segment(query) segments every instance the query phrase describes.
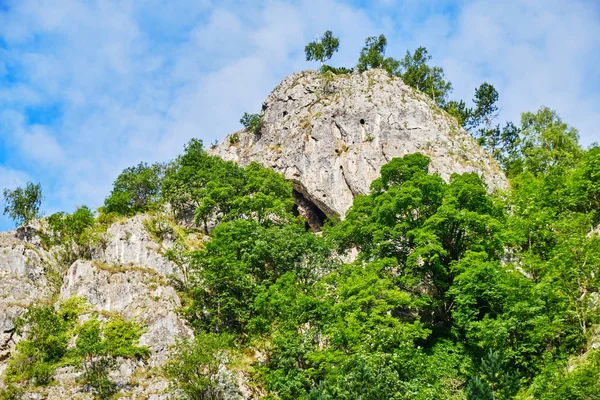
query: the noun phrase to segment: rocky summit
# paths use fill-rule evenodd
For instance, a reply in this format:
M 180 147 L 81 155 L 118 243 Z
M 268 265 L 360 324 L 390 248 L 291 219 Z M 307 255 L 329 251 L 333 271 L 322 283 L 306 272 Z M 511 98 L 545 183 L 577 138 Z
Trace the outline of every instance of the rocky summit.
M 447 181 L 453 173 L 474 172 L 482 177 L 489 191 L 507 188 L 507 180 L 495 161 L 479 147 L 470 134 L 460 127 L 455 119 L 436 106 L 430 98 L 405 84 L 401 78 L 391 76 L 383 70 L 375 69 L 361 73 L 343 74 L 321 73 L 311 70 L 289 75 L 275 88 L 262 105 L 260 133 L 241 130 L 230 135 L 221 143 L 212 149 L 212 153 L 236 162 L 243 166 L 255 161 L 282 173 L 294 183 L 295 195 L 300 208 L 305 210 L 318 224 L 318 214 L 343 217 L 357 195 L 368 193 L 370 183 L 379 176 L 381 166 L 393 158 L 419 152 L 431 158 L 430 170 L 437 173 Z

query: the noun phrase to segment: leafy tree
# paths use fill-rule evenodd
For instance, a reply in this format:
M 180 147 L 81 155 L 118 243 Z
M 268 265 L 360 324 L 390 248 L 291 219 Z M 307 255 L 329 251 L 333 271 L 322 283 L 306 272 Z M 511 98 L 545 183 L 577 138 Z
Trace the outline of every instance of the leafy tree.
M 345 220 L 331 230 L 329 234 L 342 250 L 356 246 L 364 259 L 394 257 L 397 261 L 402 272 L 399 282 L 405 290 L 423 293 L 435 310 L 436 319 L 447 322 L 452 301 L 444 295 L 454 279 L 451 264 L 461 259 L 468 250 L 485 252 L 491 256 L 496 256 L 502 247 L 500 236 L 500 223 L 497 218 L 502 215 L 487 194 L 485 188 L 479 177 L 473 174 L 453 175 L 448 186 L 438 176 L 426 174 L 430 159 L 417 153 L 392 160 L 381 168 L 381 177 L 371 184 L 372 195 L 357 197 Z
M 569 192 L 573 195 L 574 209 L 578 212 L 590 215 L 593 225 L 600 225 L 600 146 L 594 146 L 584 153 L 581 161 L 568 182 Z
M 333 56 L 334 53 L 338 51 L 339 45 L 339 39 L 333 36 L 332 32 L 328 30 L 324 33 L 322 37 L 315 41 L 309 43 L 305 48 L 306 61 L 319 61 L 322 65 Z
M 165 370 L 183 392 L 192 399 L 211 400 L 225 400 L 238 394 L 231 377 L 223 373 L 221 367 L 227 363 L 227 353 L 233 342 L 232 336 L 225 334 L 199 333 L 191 343 L 186 341 L 178 343 L 174 356 L 170 362 L 166 365 Z
M 113 189 L 110 194 L 105 200 L 103 210 L 104 213 L 114 213 L 130 216 L 140 212 L 148 211 L 156 205 L 160 197 L 160 192 L 164 171 L 164 166 L 160 164 L 149 165 L 142 162 L 136 166 L 127 168 L 118 176 L 113 185 Z
M 260 133 L 261 127 L 261 118 L 259 114 L 252 114 L 244 113 L 241 119 L 240 118 L 240 123 L 249 131 L 257 135 Z
M 328 251 L 315 236 L 305 231 L 303 224 L 299 223 L 262 226 L 257 222 L 240 218 L 217 226 L 213 232 L 213 239 L 206 245 L 206 249 L 196 253 L 194 266 L 198 281 L 203 283 L 192 290 L 191 294 L 193 301 L 187 313 L 191 313 L 193 322 L 205 329 L 220 332 L 227 330 L 237 332 L 242 331 L 254 316 L 252 304 L 254 298 L 265 286 L 273 283 L 286 272 L 295 272 L 306 279 L 310 279 L 307 261 L 322 258 Z
M 51 382 L 57 362 L 66 354 L 69 337 L 68 333 L 70 321 L 66 321 L 50 306 L 30 308 L 25 315 L 15 324 L 17 333 L 24 333 L 25 326 L 29 326 L 26 335 L 26 339 L 19 342 L 16 347 L 17 355 L 10 361 L 7 372 L 8 380 L 15 382 L 29 381 L 36 385 L 45 385 Z
M 8 383 L 21 383 L 29 381 L 32 385 L 46 385 L 52 382 L 54 372 L 58 365 L 67 354 L 69 341 L 71 337 L 80 312 L 86 308 L 80 298 L 71 298 L 60 305 L 58 310 L 51 306 L 30 307 L 24 315 L 15 321 L 15 333 L 24 338 L 17 343 L 15 355 L 10 358 L 6 373 Z
M 186 152 L 177 160 L 172 168 L 167 174 L 163 188 L 163 196 L 178 213 L 193 213 L 196 224 L 204 227 L 205 233 L 209 232 L 209 224 L 230 220 L 243 216 L 256 220 L 261 224 L 269 224 L 274 219 L 291 217 L 293 204 L 291 184 L 280 175 L 254 162 L 244 169 L 232 163 L 215 156 L 210 156 L 203 150 L 201 141 L 193 140 L 186 147 Z
M 43 198 L 41 185 L 28 182 L 24 188 L 18 186 L 15 190 L 5 189 L 3 191 L 4 202 L 5 204 L 3 214 L 8 214 L 11 219 L 18 225 L 26 224 L 33 219 L 37 218 L 41 215 L 39 211 Z
M 61 256 L 63 263 L 69 265 L 78 258 L 91 257 L 91 244 L 90 230 L 94 225 L 95 221 L 93 212 L 86 206 L 82 206 L 77 208 L 72 214 L 67 214 L 63 212 L 56 213 L 48 217 L 48 223 L 49 237 L 51 244 L 60 245 L 62 246 Z
M 443 107 L 446 101 L 448 95 L 452 89 L 451 83 L 445 81 L 444 73 L 442 68 L 428 65 L 431 59 L 431 57 L 425 47 L 420 47 L 415 50 L 413 54 L 407 51 L 406 55 L 399 63 L 400 71 L 400 75 L 405 83 L 414 88 L 421 91 L 431 97 L 438 106 Z
M 400 65 L 398 61 L 390 57 L 385 58 L 385 50 L 387 46 L 387 40 L 384 35 L 379 35 L 378 37 L 374 36 L 366 38 L 365 45 L 361 50 L 357 66 L 358 72 L 363 72 L 372 68 L 382 68 L 392 75 L 398 75 L 398 71 Z
M 447 102 L 444 106 L 444 108 L 451 116 L 455 117 L 459 125 L 466 129 L 470 126 L 472 117 L 473 110 L 470 108 L 468 108 L 463 100 L 458 101 L 452 100 Z
M 569 126 L 561 120 L 556 112 L 546 107 L 543 107 L 535 113 L 528 112 L 521 115 L 522 137 L 520 150 L 523 156 L 523 169 L 536 175 L 549 173 L 559 169 L 572 168 L 579 162 L 582 152 L 578 142 L 579 137 L 577 130 Z
M 211 216 L 217 213 L 227 213 L 229 201 L 236 193 L 240 192 L 243 184 L 243 170 L 231 162 L 227 162 L 218 157 L 208 155 L 204 149 L 202 141 L 193 138 L 185 147 L 184 154 L 180 156 L 172 164 L 166 174 L 162 188 L 162 195 L 165 201 L 169 203 L 176 213 L 183 217 L 196 214 L 196 220 L 203 223 L 206 231 L 208 231 L 208 223 Z M 207 193 L 213 194 L 207 200 Z

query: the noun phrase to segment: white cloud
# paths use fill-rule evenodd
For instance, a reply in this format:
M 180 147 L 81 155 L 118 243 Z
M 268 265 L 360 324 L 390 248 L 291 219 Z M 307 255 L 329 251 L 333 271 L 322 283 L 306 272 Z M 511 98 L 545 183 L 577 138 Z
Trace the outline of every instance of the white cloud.
M 580 129 L 583 144 L 588 144 L 600 137 L 595 127 L 600 121 L 600 112 L 596 105 L 600 99 L 600 74 L 589 74 L 588 69 L 600 61 L 600 43 L 596 39 L 600 34 L 600 16 L 590 3 L 554 1 L 533 1 L 523 2 L 516 0 L 499 3 L 476 1 L 465 7 L 458 19 L 457 30 L 443 48 L 438 49 L 448 76 L 454 84 L 456 97 L 471 99 L 476 86 L 484 80 L 494 84 L 500 93 L 500 103 L 504 118 L 518 121 L 522 111 L 534 111 L 543 105 L 556 109 L 566 122 Z

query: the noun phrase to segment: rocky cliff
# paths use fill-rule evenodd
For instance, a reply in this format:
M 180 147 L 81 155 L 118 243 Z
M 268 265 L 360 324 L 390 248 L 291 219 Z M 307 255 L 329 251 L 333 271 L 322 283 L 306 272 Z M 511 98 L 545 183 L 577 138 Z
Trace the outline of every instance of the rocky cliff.
M 166 360 L 171 346 L 179 339 L 192 337 L 192 331 L 176 311 L 182 306 L 179 296 L 169 282 L 169 275 L 178 273 L 176 266 L 162 256 L 162 252 L 174 243 L 168 238 L 161 240 L 152 238 L 145 225 L 149 217 L 141 215 L 114 223 L 102 235 L 101 244 L 94 250 L 93 260 L 85 259 L 76 260 L 65 272 L 61 271 L 58 249 L 43 244 L 43 223 L 0 234 L 0 329 L 0 377 L 7 365 L 8 359 L 20 338 L 15 335 L 14 326 L 15 319 L 24 313 L 28 305 L 57 304 L 74 296 L 82 297 L 91 307 L 80 319 L 85 320 L 92 312 L 104 315 L 118 315 L 127 320 L 134 320 L 142 326 L 144 331 L 139 340 L 139 344 L 149 349 L 149 356 L 145 361 L 120 360 L 118 370 L 112 372 L 112 378 L 118 385 L 122 398 L 166 399 L 170 397 L 169 384 L 159 371 Z M 23 399 L 92 399 L 92 394 L 78 382 L 82 371 L 69 366 L 56 370 L 55 385 L 41 386 L 24 393 Z M 59 273 L 54 282 L 49 282 L 54 273 Z
M 227 160 L 232 160 L 243 166 L 255 161 L 282 173 L 294 183 L 297 201 L 301 209 L 317 206 L 318 210 L 308 211 L 312 218 L 318 218 L 318 212 L 343 217 L 356 195 L 367 193 L 371 182 L 378 177 L 381 166 L 393 158 L 420 151 L 431 158 L 431 168 L 447 181 L 452 173 L 474 172 L 482 176 L 490 191 L 507 188 L 506 178 L 494 160 L 478 146 L 469 134 L 458 126 L 456 120 L 440 109 L 428 97 L 406 85 L 400 78 L 390 77 L 384 70 L 370 70 L 366 72 L 347 75 L 321 74 L 312 70 L 290 75 L 281 82 L 263 103 L 261 115 L 261 131 L 257 134 L 244 130 L 233 133 L 210 151 Z

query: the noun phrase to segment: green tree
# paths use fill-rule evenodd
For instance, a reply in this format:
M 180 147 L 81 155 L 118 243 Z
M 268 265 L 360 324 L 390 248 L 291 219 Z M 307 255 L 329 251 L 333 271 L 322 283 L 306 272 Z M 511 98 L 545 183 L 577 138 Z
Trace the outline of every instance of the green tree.
M 86 205 L 78 208 L 71 214 L 60 212 L 53 214 L 48 218 L 48 234 L 51 244 L 62 245 L 61 257 L 63 264 L 69 265 L 78 258 L 87 258 L 91 257 L 91 243 L 89 231 L 94 225 L 95 222 L 93 213 Z
M 468 108 L 463 100 L 458 101 L 452 100 L 447 102 L 444 106 L 444 108 L 451 116 L 455 117 L 457 121 L 460 126 L 466 129 L 470 126 L 472 117 L 473 110 L 470 108 Z
M 208 400 L 225 400 L 238 394 L 232 378 L 223 373 L 221 369 L 227 362 L 227 353 L 233 343 L 232 335 L 208 333 L 199 333 L 193 341 L 184 341 L 177 344 L 174 356 L 165 367 L 166 373 L 173 379 L 177 386 L 191 399 Z
M 578 142 L 579 137 L 576 129 L 564 123 L 555 111 L 543 106 L 537 113 L 526 112 L 521 115 L 521 145 L 520 149 L 523 159 L 523 169 L 536 175 L 550 173 L 562 169 L 575 167 L 581 158 L 582 152 Z
M 480 375 L 473 377 L 470 381 L 467 387 L 467 399 L 478 400 L 511 400 L 518 390 L 518 382 L 514 375 L 505 372 L 500 357 L 498 353 L 490 350 L 487 354 L 485 358 L 482 358 Z
M 498 108 L 496 104 L 499 97 L 497 90 L 490 84 L 484 81 L 475 91 L 475 95 L 473 101 L 475 107 L 473 111 L 473 117 L 478 125 L 483 124 L 483 128 L 481 132 L 492 129 L 493 124 L 498 116 Z
M 256 135 L 260 134 L 261 126 L 261 118 L 259 114 L 252 114 L 244 113 L 241 119 L 240 118 L 240 123 L 250 132 L 254 133 Z
M 4 203 L 5 205 L 3 214 L 8 214 L 11 219 L 18 225 L 26 224 L 33 219 L 40 217 L 40 208 L 43 198 L 41 185 L 28 182 L 24 188 L 18 186 L 15 190 L 5 189 L 3 191 Z
M 306 61 L 319 61 L 322 65 L 333 56 L 334 53 L 338 51 L 339 45 L 339 39 L 333 36 L 332 31 L 327 30 L 321 38 L 306 45 L 305 49 Z
M 384 35 L 367 37 L 365 41 L 365 45 L 362 49 L 359 56 L 357 67 L 358 71 L 363 72 L 372 68 L 382 68 L 392 75 L 398 75 L 399 67 L 400 65 L 398 61 L 390 57 L 385 58 L 385 50 L 387 46 L 387 40 Z
M 136 166 L 127 168 L 118 176 L 113 185 L 113 189 L 110 194 L 105 200 L 103 208 L 104 213 L 114 213 L 130 216 L 140 212 L 144 212 L 149 210 L 155 206 L 160 198 L 160 192 L 164 171 L 164 166 L 160 164 L 149 165 L 142 162 Z
M 113 317 L 104 323 L 95 318 L 91 318 L 78 327 L 74 350 L 76 355 L 80 357 L 83 370 L 83 379 L 93 390 L 94 395 L 99 399 L 109 399 L 118 392 L 118 386 L 110 380 L 109 372 L 118 366 L 117 357 L 136 359 L 143 359 L 149 355 L 149 348 L 137 346 L 137 342 L 143 331 L 135 322 Z
M 63 302 L 57 310 L 52 306 L 30 307 L 24 315 L 15 321 L 15 333 L 23 338 L 16 346 L 15 353 L 10 360 L 6 371 L 7 383 L 23 383 L 28 382 L 34 385 L 46 385 L 51 383 L 55 370 L 68 352 L 68 345 L 80 312 L 86 307 L 80 298 L 75 297 Z
M 432 58 L 425 47 L 419 47 L 412 54 L 408 51 L 403 59 L 399 61 L 400 72 L 399 74 L 405 83 L 414 88 L 421 91 L 431 97 L 438 106 L 444 107 L 448 94 L 452 91 L 452 83 L 445 81 L 444 70 L 440 67 L 428 65 Z

